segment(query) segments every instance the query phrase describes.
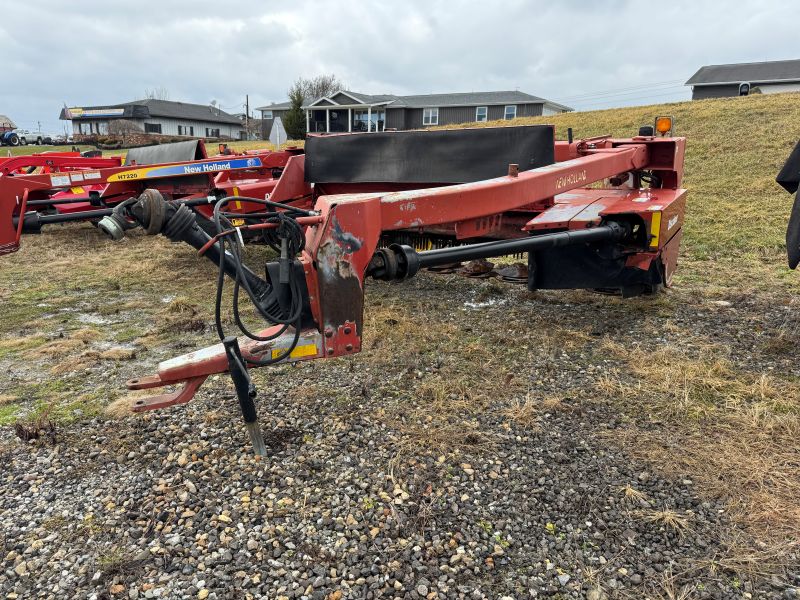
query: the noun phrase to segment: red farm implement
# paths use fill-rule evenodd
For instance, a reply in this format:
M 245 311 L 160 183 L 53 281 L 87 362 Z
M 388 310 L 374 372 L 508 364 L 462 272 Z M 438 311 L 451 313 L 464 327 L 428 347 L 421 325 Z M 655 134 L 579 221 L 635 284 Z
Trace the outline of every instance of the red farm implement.
M 630 296 L 652 292 L 669 283 L 676 266 L 687 192 L 681 188 L 685 139 L 653 134 L 653 128 L 643 128 L 638 137 L 619 139 L 604 137 L 574 141 L 555 141 L 552 126 L 310 136 L 303 154 L 261 156 L 262 165 L 274 161 L 284 167 L 265 198 L 265 186 L 252 194 L 242 180 L 232 184 L 233 168 L 215 181 L 215 188 L 224 190 L 207 209 L 215 230 L 208 236 L 181 195 L 152 188 L 153 178 L 132 183 L 151 188 L 116 206 L 100 225 L 118 237 L 133 226 L 189 244 L 219 267 L 218 315 L 226 278 L 233 280 L 233 314 L 241 337 L 232 336 L 219 315 L 215 326 L 221 343 L 159 364 L 157 374 L 128 381 L 130 389 L 152 389 L 175 385 L 178 390 L 136 401 L 134 409 L 141 411 L 188 402 L 209 375 L 230 371 L 248 430 L 257 453 L 265 453 L 248 369 L 275 363 L 350 356 L 362 348 L 365 279 L 403 281 L 427 268 L 506 255 L 528 254 L 526 284 L 531 289 L 597 288 Z M 16 194 L 0 197 L 0 244 L 13 249 L 24 226 L 25 204 L 53 186 L 47 175 L 17 178 Z M 249 269 L 243 262 L 240 232 L 257 229 L 280 255 L 263 269 Z M 268 325 L 255 334 L 242 327 L 237 310 L 244 294 Z M 131 167 L 101 168 L 104 184 L 132 184 L 119 176 Z M 258 210 L 246 214 L 235 205 L 246 197 Z M 313 203 L 298 204 L 311 189 Z
M 44 225 L 73 221 L 96 220 L 111 214 L 113 208 L 124 201 L 136 197 L 146 189 L 156 189 L 166 198 L 186 203 L 206 219 L 211 216 L 211 203 L 222 197 L 234 195 L 268 197 L 310 206 L 310 186 L 290 186 L 298 191 L 299 197 L 293 198 L 286 195 L 287 184 L 277 186 L 285 170 L 285 181 L 303 180 L 303 151 L 294 149 L 279 151 L 252 151 L 240 154 L 220 154 L 208 157 L 202 141 L 190 141 L 171 144 L 131 149 L 125 159 L 83 156 L 78 153 L 47 153 L 0 159 L 0 206 L 16 205 L 16 217 L 22 216 L 21 222 L 15 226 L 16 235 L 13 240 L 0 245 L 0 254 L 14 251 L 19 245 L 19 234 L 37 232 Z M 0 224 L 0 238 L 8 241 L 12 224 L 7 221 Z M 260 206 L 240 201 L 235 207 L 243 212 L 258 210 Z

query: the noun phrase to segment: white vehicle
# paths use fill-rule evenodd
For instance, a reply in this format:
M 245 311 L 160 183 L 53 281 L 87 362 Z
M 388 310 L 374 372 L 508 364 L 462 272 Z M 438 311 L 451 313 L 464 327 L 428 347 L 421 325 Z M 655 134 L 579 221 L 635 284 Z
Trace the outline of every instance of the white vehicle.
M 51 144 L 52 142 L 51 136 L 49 136 L 40 132 L 35 132 L 23 129 L 17 129 L 15 132 L 19 139 L 20 145 L 34 144 L 38 145 L 47 144 Z

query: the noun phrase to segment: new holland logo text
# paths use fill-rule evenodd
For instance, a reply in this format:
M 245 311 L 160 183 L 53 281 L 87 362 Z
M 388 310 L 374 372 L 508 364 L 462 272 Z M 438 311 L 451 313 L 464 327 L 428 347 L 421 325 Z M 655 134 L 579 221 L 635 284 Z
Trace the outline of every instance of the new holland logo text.
M 228 160 L 211 160 L 194 162 L 186 164 L 177 164 L 152 167 L 146 167 L 125 171 L 109 176 L 108 182 L 118 181 L 144 179 L 185 175 L 208 174 L 236 169 L 258 168 L 262 166 L 261 158 L 255 157 L 248 157 L 246 158 L 236 158 Z
M 580 183 L 586 181 L 587 175 L 585 170 L 577 172 L 568 174 L 557 178 L 556 183 L 556 189 L 561 189 L 566 187 L 575 185 Z

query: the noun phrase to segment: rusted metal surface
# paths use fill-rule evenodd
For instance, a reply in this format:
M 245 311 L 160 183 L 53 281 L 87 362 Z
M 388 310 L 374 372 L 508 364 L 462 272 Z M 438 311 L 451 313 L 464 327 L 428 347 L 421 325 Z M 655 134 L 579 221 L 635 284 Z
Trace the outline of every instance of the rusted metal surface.
M 492 276 L 494 267 L 495 264 L 485 259 L 476 259 L 469 262 L 460 269 L 459 269 L 458 273 L 467 277 L 474 278 L 487 278 Z
M 499 279 L 511 283 L 526 283 L 528 279 L 528 266 L 522 263 L 513 263 L 515 264 L 496 269 L 496 274 Z

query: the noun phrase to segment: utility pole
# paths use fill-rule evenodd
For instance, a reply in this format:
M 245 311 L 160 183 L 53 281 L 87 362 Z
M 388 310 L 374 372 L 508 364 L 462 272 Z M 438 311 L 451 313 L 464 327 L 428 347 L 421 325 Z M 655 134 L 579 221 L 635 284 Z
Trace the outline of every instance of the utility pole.
M 245 115 L 245 125 L 246 139 L 248 140 L 250 139 L 249 124 L 249 93 L 246 97 L 246 102 L 245 106 L 246 110 Z

